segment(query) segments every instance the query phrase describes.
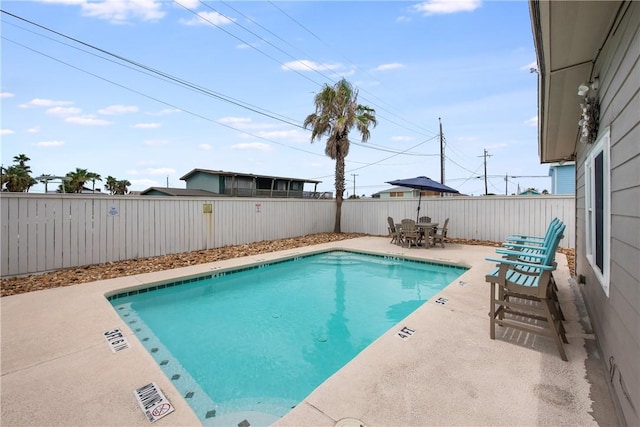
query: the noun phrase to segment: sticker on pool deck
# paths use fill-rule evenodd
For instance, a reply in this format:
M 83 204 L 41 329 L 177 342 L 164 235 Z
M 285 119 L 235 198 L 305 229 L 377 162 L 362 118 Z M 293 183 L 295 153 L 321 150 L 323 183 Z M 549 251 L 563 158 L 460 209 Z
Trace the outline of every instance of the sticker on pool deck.
M 108 331 L 103 334 L 109 345 L 113 353 L 119 352 L 119 351 L 127 349 L 130 347 L 128 342 L 122 333 L 119 329 L 115 329 Z
M 396 336 L 404 340 L 408 340 L 416 331 L 412 329 L 405 326 L 404 325 L 396 334 Z
M 151 423 L 152 423 L 176 410 L 166 398 L 158 386 L 153 382 L 133 391 L 141 409 Z
M 440 297 L 436 299 L 435 302 L 436 303 L 443 305 L 445 305 L 448 301 L 448 299 L 441 297 Z

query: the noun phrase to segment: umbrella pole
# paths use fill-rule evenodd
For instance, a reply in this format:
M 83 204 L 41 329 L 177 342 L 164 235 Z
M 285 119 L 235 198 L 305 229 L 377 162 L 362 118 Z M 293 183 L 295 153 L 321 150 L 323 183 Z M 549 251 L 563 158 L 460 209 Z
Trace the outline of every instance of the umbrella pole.
M 419 201 L 417 209 L 416 222 L 417 224 L 418 222 L 420 212 L 421 196 L 422 191 L 420 189 L 419 197 Z

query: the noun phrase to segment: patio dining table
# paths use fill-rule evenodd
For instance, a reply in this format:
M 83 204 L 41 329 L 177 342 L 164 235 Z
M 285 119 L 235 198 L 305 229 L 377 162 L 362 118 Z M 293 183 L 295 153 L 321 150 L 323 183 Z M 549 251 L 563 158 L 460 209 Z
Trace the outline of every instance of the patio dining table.
M 439 224 L 440 223 L 429 222 L 431 223 L 415 223 L 416 227 L 420 229 L 423 235 L 426 242 L 423 246 L 428 249 L 431 246 L 430 237 L 433 236 Z M 398 234 L 401 235 L 402 233 L 402 223 L 396 223 L 396 229 Z M 402 241 L 399 238 L 398 241 Z
M 429 248 L 431 245 L 431 238 L 435 233 L 439 223 L 429 222 L 431 223 L 416 223 L 416 227 L 420 229 L 424 237 L 423 238 L 425 242 L 425 248 Z

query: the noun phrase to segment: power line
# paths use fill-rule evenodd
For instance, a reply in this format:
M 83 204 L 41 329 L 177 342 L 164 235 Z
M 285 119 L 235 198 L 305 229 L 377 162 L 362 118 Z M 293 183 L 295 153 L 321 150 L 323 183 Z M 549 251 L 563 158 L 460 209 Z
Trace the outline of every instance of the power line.
M 271 1 L 268 1 L 269 4 L 279 11 L 293 22 L 324 45 L 333 51 L 337 50 L 328 44 L 316 34 L 292 16 L 287 13 L 281 8 Z M 388 113 L 406 122 L 417 128 L 427 132 L 431 135 L 435 134 L 435 132 L 411 122 L 378 105 L 379 108 Z M 375 77 L 371 76 L 367 71 L 362 69 L 356 64 L 348 58 L 343 55 L 341 56 L 363 73 L 375 80 L 378 81 Z M 364 92 L 369 94 L 384 103 L 384 101 L 364 89 Z M 393 123 L 406 129 L 407 128 L 395 122 L 391 121 Z M 387 103 L 386 104 L 393 108 L 395 108 Z M 368 99 L 363 97 L 364 101 Z M 390 120 L 387 117 L 386 120 Z

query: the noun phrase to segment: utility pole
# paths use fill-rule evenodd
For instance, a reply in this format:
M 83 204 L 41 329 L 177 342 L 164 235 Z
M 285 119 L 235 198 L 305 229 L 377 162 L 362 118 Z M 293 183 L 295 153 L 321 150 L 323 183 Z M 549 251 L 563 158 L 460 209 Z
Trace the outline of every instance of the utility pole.
M 508 173 L 505 173 L 505 196 L 509 195 L 508 194 Z
M 353 194 L 355 199 L 356 193 L 356 179 L 355 177 L 359 175 L 357 174 L 351 174 L 353 177 Z
M 484 175 L 485 191 L 485 195 L 488 195 L 487 173 L 487 157 L 491 157 L 491 154 L 490 156 L 485 148 L 483 156 L 477 156 L 480 157 L 484 157 Z
M 439 118 L 439 125 L 440 147 L 440 163 L 441 175 L 440 180 L 441 184 L 445 184 L 445 173 L 444 166 L 445 168 L 444 157 L 444 141 L 442 129 L 442 125 L 441 118 Z

